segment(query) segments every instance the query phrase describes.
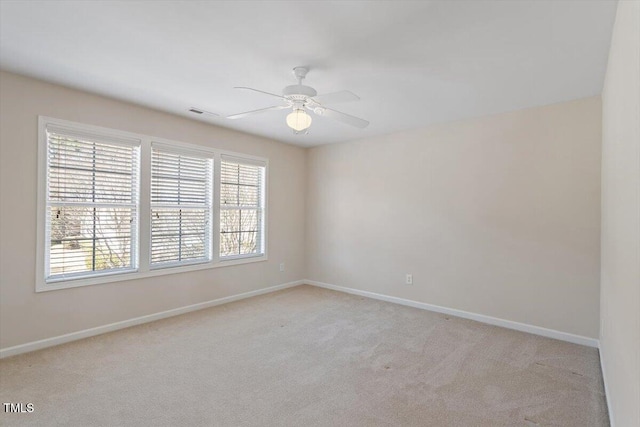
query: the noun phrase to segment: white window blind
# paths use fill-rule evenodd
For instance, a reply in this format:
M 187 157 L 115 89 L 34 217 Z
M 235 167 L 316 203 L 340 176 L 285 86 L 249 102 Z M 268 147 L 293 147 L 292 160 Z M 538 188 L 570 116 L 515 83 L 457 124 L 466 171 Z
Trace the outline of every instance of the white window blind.
M 232 157 L 222 156 L 220 176 L 220 259 L 260 255 L 264 254 L 264 194 L 265 168 L 264 164 L 259 164 Z
M 212 194 L 212 158 L 191 154 L 186 154 L 153 146 L 152 151 L 151 196 L 151 245 L 150 260 L 152 267 L 188 264 L 200 262 L 207 262 L 211 260 L 211 230 Z
M 138 190 L 139 145 L 134 141 L 124 142 L 117 139 L 48 126 L 46 132 L 46 172 L 45 275 L 47 282 L 65 278 L 135 270 L 137 266 Z

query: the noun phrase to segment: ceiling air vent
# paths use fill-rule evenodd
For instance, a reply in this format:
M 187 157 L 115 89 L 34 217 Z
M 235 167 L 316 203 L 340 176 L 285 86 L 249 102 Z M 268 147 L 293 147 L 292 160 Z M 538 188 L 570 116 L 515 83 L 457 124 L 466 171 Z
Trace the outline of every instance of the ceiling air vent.
M 220 115 L 215 113 L 204 110 L 199 108 L 193 107 L 191 107 L 188 111 L 199 115 L 203 114 L 215 116 L 219 117 Z

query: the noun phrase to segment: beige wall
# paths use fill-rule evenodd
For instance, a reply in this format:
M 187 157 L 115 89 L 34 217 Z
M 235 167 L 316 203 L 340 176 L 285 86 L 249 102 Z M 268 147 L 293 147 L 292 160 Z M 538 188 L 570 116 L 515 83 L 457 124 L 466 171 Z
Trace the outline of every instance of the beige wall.
M 595 97 L 347 143 L 312 148 L 308 153 L 307 204 L 307 279 L 458 309 L 590 337 L 598 337 L 599 309 L 601 100 Z M 414 285 L 404 285 L 405 273 L 413 274 Z
M 304 239 L 305 153 L 303 149 L 270 140 L 236 132 L 102 97 L 3 72 L 0 79 L 0 349 L 8 347 L 153 313 L 297 280 L 304 278 Z M 179 274 L 39 293 L 34 293 L 36 237 L 37 115 L 42 115 L 186 142 L 205 145 L 268 158 L 270 163 L 268 221 L 268 249 L 269 261 Z M 286 262 L 286 272 L 279 272 L 279 262 Z
M 308 150 L 200 123 L 149 109 L 7 73 L 1 73 L 0 172 L 0 349 L 28 342 L 304 278 L 420 301 L 596 338 L 599 319 L 600 124 L 601 106 L 599 97 L 436 126 L 430 128 Z M 35 261 L 37 115 L 44 115 L 267 157 L 270 161 L 269 261 L 138 280 L 40 293 L 34 293 Z M 404 285 L 404 273 L 414 274 L 414 285 Z M 287 271 L 279 273 L 278 264 L 286 261 Z
M 610 405 L 611 417 L 617 427 L 640 427 L 640 2 L 621 1 L 618 5 L 617 17 L 614 27 L 603 94 L 602 213 L 601 308 L 601 354 Z

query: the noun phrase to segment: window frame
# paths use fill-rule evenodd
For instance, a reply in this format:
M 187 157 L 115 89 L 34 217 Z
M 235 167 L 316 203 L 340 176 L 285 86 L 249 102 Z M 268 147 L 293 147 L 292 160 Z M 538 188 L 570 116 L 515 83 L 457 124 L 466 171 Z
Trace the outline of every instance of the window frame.
M 215 194 L 214 178 L 216 173 L 215 168 L 215 154 L 207 150 L 186 149 L 185 147 L 176 147 L 175 144 L 169 144 L 158 142 L 155 139 L 151 144 L 151 149 L 150 156 L 153 161 L 153 150 L 176 155 L 190 156 L 204 158 L 211 161 L 209 176 L 210 181 L 209 196 L 209 205 L 207 206 L 209 210 L 209 226 L 205 233 L 208 238 L 208 242 L 205 242 L 205 255 L 207 258 L 201 258 L 182 261 L 172 261 L 153 263 L 151 250 L 152 240 L 152 229 L 153 219 L 149 219 L 149 247 L 150 251 L 149 256 L 149 269 L 153 270 L 183 266 L 198 264 L 205 264 L 211 262 L 213 259 L 214 248 L 212 247 L 213 241 L 211 234 L 213 229 L 212 225 L 214 221 L 214 206 L 213 201 Z M 153 166 L 151 162 L 150 177 L 150 191 L 153 187 L 152 179 L 153 173 Z M 151 218 L 151 211 L 154 207 L 154 203 L 149 195 L 150 214 L 149 218 Z M 177 204 L 170 207 L 170 209 L 176 209 L 182 205 Z
M 265 158 L 201 145 L 188 143 L 103 127 L 85 124 L 38 115 L 38 149 L 37 218 L 37 242 L 35 291 L 40 292 L 153 277 L 216 268 L 266 261 L 268 260 L 269 160 Z M 106 138 L 133 140 L 139 141 L 138 192 L 138 225 L 137 236 L 132 236 L 137 242 L 136 252 L 137 268 L 123 271 L 96 272 L 78 277 L 49 280 L 45 277 L 46 269 L 46 212 L 48 194 L 47 179 L 47 125 Z M 211 260 L 195 263 L 160 266 L 151 266 L 151 145 L 159 147 L 163 146 L 175 152 L 194 153 L 205 154 L 213 159 L 212 198 L 212 205 L 210 230 Z M 230 258 L 220 259 L 220 176 L 222 156 L 235 158 L 264 166 L 262 244 L 263 253 L 246 255 Z
M 222 168 L 222 162 L 226 160 L 228 162 L 259 167 L 262 168 L 261 186 L 259 195 L 260 201 L 260 207 L 254 209 L 260 212 L 261 216 L 257 221 L 261 228 L 257 231 L 260 233 L 259 240 L 262 253 L 266 252 L 266 197 L 267 165 L 261 161 L 253 159 L 249 159 L 227 154 L 221 154 L 219 178 L 221 176 Z M 253 258 L 261 256 L 261 252 L 255 253 L 220 256 L 219 242 L 217 250 L 220 262 L 225 262 L 249 258 Z M 217 188 L 220 190 L 217 196 L 218 202 L 220 205 L 221 193 L 221 182 Z M 231 210 L 236 209 L 243 210 L 241 206 L 228 208 L 224 208 Z M 217 211 L 220 216 L 223 208 L 219 205 Z M 218 229 L 218 238 L 220 239 L 221 232 Z M 221 222 L 220 217 L 217 222 L 219 226 Z M 250 209 L 252 208 L 243 208 Z
M 129 266 L 102 270 L 94 270 L 56 274 L 50 274 L 48 282 L 53 283 L 75 278 L 90 277 L 97 275 L 107 275 L 135 271 L 138 265 L 137 254 L 139 227 L 139 173 L 140 141 L 136 139 L 128 140 L 112 138 L 107 138 L 103 135 L 84 134 L 57 126 L 46 126 L 47 142 L 51 141 L 50 134 L 74 138 L 78 140 L 86 139 L 86 142 L 100 143 L 112 146 L 125 147 L 132 150 L 132 157 L 130 202 L 79 201 L 61 200 L 52 200 L 49 186 L 45 199 L 45 230 L 50 231 L 46 235 L 45 248 L 51 249 L 52 238 L 51 234 L 53 221 L 47 221 L 51 216 L 51 209 L 56 206 L 60 209 L 77 207 L 81 208 L 98 209 L 121 208 L 130 209 L 132 214 L 129 229 Z M 51 250 L 45 250 L 45 271 L 51 272 Z M 50 153 L 47 149 L 46 162 L 48 176 L 51 172 L 52 167 Z M 94 251 L 97 238 L 95 232 L 95 215 L 94 218 L 94 234 L 92 239 Z M 95 166 L 96 159 L 94 154 L 92 171 L 94 175 L 98 172 Z M 96 194 L 96 181 L 94 181 L 92 191 L 94 199 Z M 72 166 L 71 170 L 79 171 Z M 77 240 L 86 240 L 85 237 Z

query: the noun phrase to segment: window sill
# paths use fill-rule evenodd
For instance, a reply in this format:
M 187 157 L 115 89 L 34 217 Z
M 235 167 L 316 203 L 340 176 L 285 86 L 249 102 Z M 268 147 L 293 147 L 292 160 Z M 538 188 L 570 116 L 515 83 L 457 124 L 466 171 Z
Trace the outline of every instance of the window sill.
M 36 284 L 36 293 L 42 292 L 94 285 L 162 276 L 201 270 L 220 268 L 245 264 L 267 261 L 268 257 L 264 255 L 221 260 L 217 262 L 211 262 L 169 267 L 163 268 L 158 268 L 144 272 L 138 271 L 107 274 L 98 276 L 56 281 L 47 283 L 44 280 Z

